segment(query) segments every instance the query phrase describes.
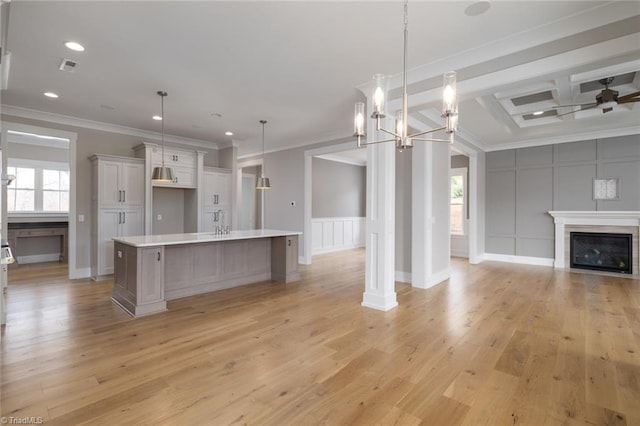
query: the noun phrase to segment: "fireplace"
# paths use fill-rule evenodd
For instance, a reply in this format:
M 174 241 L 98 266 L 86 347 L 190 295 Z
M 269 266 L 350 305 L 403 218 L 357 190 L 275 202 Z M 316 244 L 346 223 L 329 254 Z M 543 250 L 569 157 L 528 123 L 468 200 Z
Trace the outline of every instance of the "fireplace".
M 575 268 L 595 270 L 628 274 L 632 274 L 632 244 L 633 238 L 632 234 L 591 232 L 570 232 L 570 264 L 571 268 Z

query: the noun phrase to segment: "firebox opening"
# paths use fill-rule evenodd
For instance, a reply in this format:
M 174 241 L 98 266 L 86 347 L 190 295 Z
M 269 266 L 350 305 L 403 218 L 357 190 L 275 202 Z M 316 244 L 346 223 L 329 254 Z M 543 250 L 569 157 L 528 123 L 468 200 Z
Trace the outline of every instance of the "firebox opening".
M 571 268 L 577 268 L 621 273 L 628 274 L 632 274 L 632 234 L 574 232 L 570 232 L 570 264 Z

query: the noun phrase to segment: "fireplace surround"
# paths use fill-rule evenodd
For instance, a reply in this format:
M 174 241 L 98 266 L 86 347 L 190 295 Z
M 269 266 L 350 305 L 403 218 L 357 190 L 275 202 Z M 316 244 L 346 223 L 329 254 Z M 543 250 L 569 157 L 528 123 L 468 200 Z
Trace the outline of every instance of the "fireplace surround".
M 639 277 L 640 229 L 640 211 L 550 211 L 549 214 L 554 218 L 555 230 L 555 248 L 554 267 L 561 269 L 570 268 L 570 232 L 608 233 L 619 234 L 631 234 L 632 255 L 631 264 L 631 276 Z

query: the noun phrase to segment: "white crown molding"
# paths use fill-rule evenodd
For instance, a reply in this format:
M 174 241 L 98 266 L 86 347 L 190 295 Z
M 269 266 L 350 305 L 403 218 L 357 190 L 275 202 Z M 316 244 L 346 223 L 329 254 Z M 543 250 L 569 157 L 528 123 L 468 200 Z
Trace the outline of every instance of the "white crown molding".
M 343 131 L 340 135 L 336 134 L 332 136 L 318 137 L 305 142 L 301 142 L 284 147 L 280 147 L 263 151 L 266 154 L 301 148 L 314 145 L 323 144 L 334 146 L 336 144 L 347 143 L 352 142 L 352 146 L 347 147 L 343 150 L 354 149 L 358 148 L 355 138 L 351 135 L 345 136 Z M 240 155 L 239 154 L 238 159 L 244 159 L 258 156 L 262 156 L 262 152 L 260 150 L 259 152 Z
M 540 146 L 589 140 L 640 134 L 640 126 L 625 127 L 627 128 L 603 130 L 579 133 L 568 135 L 526 140 L 516 142 L 499 144 L 487 148 L 487 152 Z
M 329 154 L 319 155 L 315 157 L 318 158 L 330 161 L 338 162 L 351 165 L 360 166 L 366 166 L 366 160 L 362 161 L 355 158 L 341 156 L 339 152 L 336 154 Z
M 148 131 L 134 128 L 90 120 L 69 116 L 2 104 L 0 107 L 1 113 L 5 115 L 60 124 L 77 127 L 125 135 L 160 141 L 162 137 L 161 133 Z M 214 142 L 194 139 L 165 134 L 164 137 L 165 142 L 210 149 L 218 149 L 218 144 Z

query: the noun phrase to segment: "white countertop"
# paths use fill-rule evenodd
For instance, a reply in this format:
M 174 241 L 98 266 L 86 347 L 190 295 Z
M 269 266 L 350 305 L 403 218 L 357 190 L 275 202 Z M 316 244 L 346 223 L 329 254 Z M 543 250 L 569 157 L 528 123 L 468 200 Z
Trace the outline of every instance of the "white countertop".
M 138 236 L 120 237 L 113 238 L 114 241 L 136 247 L 158 246 L 188 244 L 249 239 L 278 237 L 296 235 L 301 235 L 301 232 L 266 229 L 261 229 L 257 230 L 249 230 L 233 231 L 229 234 L 220 235 L 213 233 L 192 233 Z

